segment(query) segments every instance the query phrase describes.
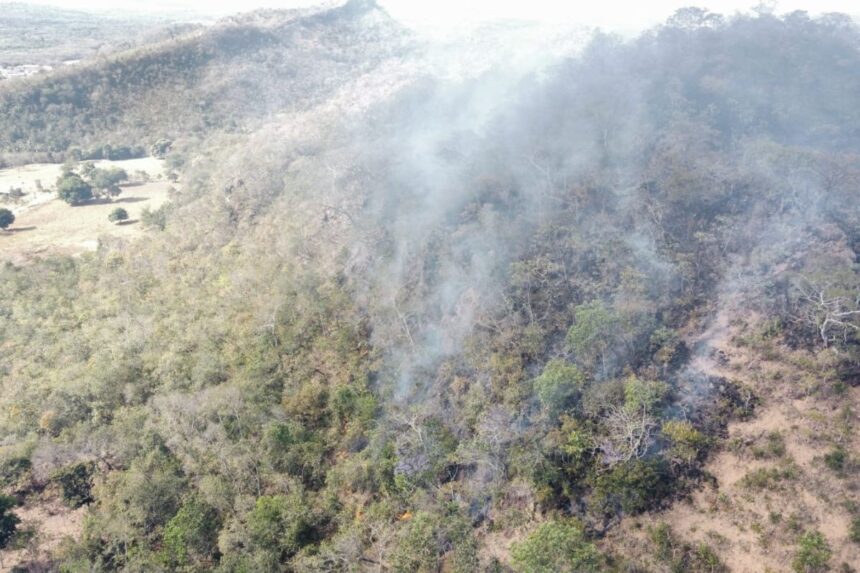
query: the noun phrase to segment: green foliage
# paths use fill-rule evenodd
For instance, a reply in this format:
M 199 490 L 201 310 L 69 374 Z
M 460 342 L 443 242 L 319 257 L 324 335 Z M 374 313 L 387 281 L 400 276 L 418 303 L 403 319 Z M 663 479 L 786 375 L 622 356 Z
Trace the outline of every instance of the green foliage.
M 278 563 L 284 563 L 305 545 L 313 540 L 312 516 L 305 500 L 299 493 L 288 495 L 261 496 L 247 518 L 247 524 L 249 539 L 261 562 L 273 566 Z
M 619 511 L 630 514 L 638 514 L 658 506 L 671 491 L 669 479 L 665 468 L 659 460 L 643 460 L 630 461 L 618 464 L 609 471 L 598 474 L 594 480 L 594 508 L 609 516 Z
M 118 207 L 112 211 L 108 216 L 108 220 L 112 222 L 116 223 L 128 220 L 129 216 L 128 212 L 124 208 Z
M 101 519 L 90 523 L 90 534 L 107 539 L 122 539 L 139 532 L 145 536 L 153 535 L 179 511 L 181 497 L 186 487 L 186 481 L 176 460 L 168 454 L 156 448 L 133 461 L 127 470 L 110 474 L 106 482 L 95 489 L 95 495 L 102 503 Z
M 757 446 L 753 448 L 753 456 L 759 459 L 782 458 L 786 453 L 785 441 L 781 433 L 777 432 L 769 432 L 765 437 L 765 443 Z
M 63 500 L 72 508 L 76 508 L 89 503 L 93 501 L 92 492 L 92 478 L 94 467 L 92 463 L 81 462 L 61 469 L 55 474 L 53 478 L 61 487 Z
M 846 468 L 847 456 L 845 450 L 841 448 L 837 448 L 824 455 L 824 462 L 827 467 L 834 472 L 841 473 Z
M 178 512 L 165 525 L 163 537 L 165 549 L 171 562 L 185 564 L 192 560 L 206 560 L 215 554 L 217 546 L 217 534 L 222 524 L 218 514 L 214 508 L 196 497 L 192 497 L 183 503 Z
M 849 527 L 849 539 L 855 543 L 860 544 L 860 516 L 855 516 L 851 521 Z
M 650 350 L 656 362 L 665 368 L 677 361 L 681 354 L 683 343 L 678 334 L 675 330 L 664 327 L 659 327 L 650 335 Z
M 169 214 L 172 210 L 172 204 L 168 202 L 163 204 L 154 210 L 152 210 L 148 207 L 144 207 L 141 212 L 140 219 L 142 224 L 147 227 L 153 227 L 163 231 L 166 226 Z
M 86 183 L 80 176 L 74 173 L 67 173 L 57 179 L 57 190 L 59 198 L 71 205 L 79 205 L 93 198 L 92 188 L 90 184 Z
M 408 521 L 399 534 L 396 547 L 392 556 L 392 570 L 398 573 L 432 573 L 438 570 L 440 559 L 440 551 L 438 539 L 438 517 L 426 512 L 418 511 Z
M 15 222 L 15 216 L 13 212 L 6 208 L 0 208 L 0 229 L 6 229 Z
M 743 487 L 753 490 L 766 490 L 777 489 L 781 487 L 782 482 L 793 480 L 797 478 L 797 468 L 792 464 L 786 464 L 779 467 L 761 468 L 748 472 L 739 482 Z
M 116 188 L 119 184 L 128 180 L 128 174 L 124 169 L 116 167 L 111 167 L 106 169 L 96 168 L 86 175 L 93 188 L 105 190 L 110 190 Z
M 533 382 L 536 393 L 544 408 L 554 417 L 570 407 L 585 383 L 585 376 L 577 367 L 556 359 L 548 362 L 542 373 Z
M 150 147 L 150 154 L 155 157 L 164 158 L 169 152 L 173 142 L 169 139 L 165 138 L 160 138 L 153 143 Z
M 758 316 L 787 313 L 770 268 L 803 265 L 803 253 L 785 251 L 806 242 L 816 258 L 838 251 L 834 266 L 854 274 L 848 247 L 855 223 L 858 71 L 856 32 L 828 16 L 829 23 L 773 16 L 713 21 L 704 29 L 663 27 L 639 41 L 595 40 L 583 57 L 564 62 L 479 130 L 443 131 L 462 124 L 464 99 L 437 86 L 399 91 L 346 129 L 322 121 L 311 142 L 281 134 L 262 114 L 306 108 L 316 118 L 312 105 L 393 53 L 380 20 L 335 11 L 310 20 L 260 12 L 162 45 L 8 87 L 0 93 L 0 149 L 26 152 L 65 149 L 77 160 L 139 152 L 121 142 L 155 143 L 184 189 L 168 205 L 141 214 L 144 225 L 162 230 L 132 244 L 108 238 L 91 254 L 0 267 L 0 369 L 8 382 L 0 393 L 0 429 L 11 452 L 1 472 L 9 488 L 25 486 L 47 460 L 99 458 L 111 470 L 94 480 L 83 539 L 60 564 L 76 571 L 340 571 L 358 567 L 474 572 L 488 557 L 474 531 L 508 534 L 538 508 L 546 516 L 582 512 L 597 529 L 610 528 L 620 514 L 653 510 L 698 472 L 706 449 L 734 412 L 749 415 L 753 399 L 734 383 L 716 384 L 705 401 L 686 375 L 684 338 L 709 323 L 726 280 L 749 275 L 743 303 Z M 607 570 L 580 525 L 558 520 L 536 530 L 513 551 L 519 571 Z M 655 539 L 663 568 L 717 572 L 722 568 L 711 548 Z M 410 174 L 414 148 L 403 141 L 434 141 L 437 126 L 454 152 L 420 154 L 422 169 Z M 109 186 L 120 180 L 87 164 L 75 176 L 70 163 L 62 179 Z M 778 359 L 793 335 L 790 320 L 761 334 Z M 761 229 L 777 232 L 802 219 L 804 241 L 760 241 Z M 780 469 L 750 478 L 753 489 L 787 480 Z M 776 90 L 756 69 L 778 69 L 790 70 Z M 776 440 L 767 441 L 761 458 L 785 458 Z M 415 118 L 433 116 L 433 137 L 427 138 Z M 761 93 L 792 96 L 762 105 Z M 815 194 L 815 210 L 804 210 L 806 192 Z M 426 177 L 442 160 L 446 177 Z M 662 418 L 685 411 L 693 422 Z M 71 492 L 86 481 L 71 473 Z
M 658 411 L 660 406 L 668 394 L 669 388 L 666 383 L 659 381 L 642 380 L 635 376 L 631 376 L 625 381 L 624 388 L 624 408 L 632 412 L 637 412 L 654 413 Z
M 600 365 L 605 375 L 609 366 L 610 352 L 613 346 L 617 343 L 620 321 L 617 315 L 600 300 L 595 300 L 576 308 L 574 324 L 567 332 L 566 341 L 568 345 L 573 351 L 576 357 L 586 365 L 592 367 Z
M 694 463 L 701 453 L 707 446 L 709 441 L 707 437 L 699 431 L 688 421 L 676 420 L 668 420 L 663 423 L 662 428 L 662 432 L 665 437 L 669 439 L 672 445 L 668 455 L 676 461 L 685 464 L 690 464 Z
M 603 571 L 605 564 L 603 557 L 595 546 L 586 539 L 582 526 L 574 521 L 552 521 L 542 524 L 524 540 L 514 545 L 511 552 L 513 569 L 518 573 L 582 573 Z
M 832 551 L 827 541 L 821 533 L 816 531 L 811 531 L 804 534 L 799 540 L 798 545 L 792 564 L 793 570 L 797 573 L 818 573 L 828 570 Z
M 27 475 L 31 468 L 32 464 L 29 458 L 21 455 L 13 455 L 0 461 L 0 486 L 5 487 L 15 487 L 22 478 Z
M 15 533 L 20 520 L 15 514 L 11 512 L 11 509 L 17 506 L 17 502 L 14 498 L 0 494 L 0 549 L 6 548 Z

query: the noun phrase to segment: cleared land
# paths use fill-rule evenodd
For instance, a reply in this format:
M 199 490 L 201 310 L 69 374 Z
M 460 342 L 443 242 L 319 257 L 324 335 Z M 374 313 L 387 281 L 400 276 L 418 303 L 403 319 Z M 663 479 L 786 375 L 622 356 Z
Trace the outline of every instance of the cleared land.
M 127 185 L 122 188 L 122 194 L 110 202 L 99 202 L 73 207 L 56 198 L 53 185 L 62 170 L 60 164 L 32 164 L 0 171 L 0 192 L 6 193 L 11 187 L 20 188 L 25 195 L 18 201 L 8 200 L 2 205 L 16 213 L 16 222 L 5 232 L 0 234 L 0 262 L 10 261 L 16 264 L 25 264 L 37 258 L 55 255 L 74 255 L 97 249 L 99 237 L 104 235 L 131 238 L 141 234 L 143 229 L 139 222 L 140 215 L 144 208 L 155 209 L 168 200 L 168 190 L 171 185 L 164 177 L 163 161 L 153 158 L 144 158 L 122 161 L 96 161 L 98 167 L 121 167 L 133 177 L 136 172 L 145 172 L 153 180 L 146 183 Z M 117 225 L 108 221 L 108 214 L 118 207 L 124 208 L 129 213 L 129 220 L 123 224 Z M 39 191 L 38 181 L 42 184 L 43 191 Z

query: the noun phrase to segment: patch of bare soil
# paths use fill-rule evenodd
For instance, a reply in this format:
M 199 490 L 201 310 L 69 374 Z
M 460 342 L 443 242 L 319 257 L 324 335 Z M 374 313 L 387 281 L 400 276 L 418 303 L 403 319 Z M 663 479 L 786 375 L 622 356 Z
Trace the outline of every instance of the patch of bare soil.
M 64 540 L 71 539 L 75 540 L 80 537 L 86 508 L 71 509 L 65 505 L 55 496 L 48 494 L 28 499 L 22 507 L 16 508 L 14 513 L 22 520 L 18 527 L 19 531 L 31 531 L 33 536 L 28 539 L 25 547 L 3 551 L 0 564 L 0 573 L 7 573 L 15 567 L 26 567 L 28 571 L 41 571 L 51 551 L 57 548 Z
M 708 461 L 705 469 L 715 480 L 661 513 L 625 520 L 612 535 L 616 546 L 626 547 L 625 555 L 649 563 L 659 571 L 661 566 L 650 557 L 653 551 L 648 536 L 649 527 L 665 521 L 680 539 L 694 546 L 706 544 L 712 547 L 731 571 L 741 573 L 791 571 L 799 536 L 812 529 L 823 533 L 833 551 L 830 567 L 837 571 L 841 565 L 860 566 L 860 546 L 848 539 L 852 507 L 860 503 L 857 477 L 836 471 L 824 464 L 824 456 L 838 445 L 848 452 L 860 452 L 860 432 L 856 431 L 860 409 L 860 388 L 851 388 L 838 397 L 811 390 L 819 376 L 809 355 L 780 347 L 763 353 L 742 342 L 743 325 L 731 324 L 724 315 L 705 334 L 708 347 L 693 360 L 695 367 L 708 374 L 728 378 L 748 385 L 762 400 L 752 420 L 730 423 L 729 436 L 721 450 Z

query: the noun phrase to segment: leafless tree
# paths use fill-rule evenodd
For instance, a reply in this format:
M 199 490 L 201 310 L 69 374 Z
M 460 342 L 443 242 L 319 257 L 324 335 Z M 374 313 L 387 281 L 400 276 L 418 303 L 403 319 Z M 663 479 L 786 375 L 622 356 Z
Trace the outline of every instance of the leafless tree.
M 642 458 L 647 451 L 653 433 L 657 426 L 657 421 L 644 407 L 637 409 L 611 406 L 604 420 L 607 431 L 606 437 L 599 445 L 604 463 L 611 466 L 634 459 Z
M 804 324 L 815 327 L 825 348 L 840 341 L 845 342 L 850 332 L 855 331 L 860 331 L 860 326 L 857 322 L 860 317 L 860 293 L 840 293 L 829 284 L 804 279 L 797 287 L 800 295 L 801 308 L 796 320 Z

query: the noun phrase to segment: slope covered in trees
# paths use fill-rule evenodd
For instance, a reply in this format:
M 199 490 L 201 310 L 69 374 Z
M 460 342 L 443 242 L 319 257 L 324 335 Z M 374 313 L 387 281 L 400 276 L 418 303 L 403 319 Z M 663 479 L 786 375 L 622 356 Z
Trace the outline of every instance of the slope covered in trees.
M 24 499 L 43 488 L 59 490 L 70 505 L 87 505 L 88 517 L 80 539 L 57 550 L 48 560 L 60 571 L 721 571 L 729 533 L 693 547 L 664 526 L 651 530 L 641 552 L 616 534 L 635 520 L 658 516 L 713 481 L 704 464 L 718 452 L 738 446 L 726 439 L 729 424 L 752 419 L 776 397 L 748 385 L 749 375 L 727 376 L 714 349 L 729 327 L 746 332 L 736 343 L 793 360 L 777 382 L 824 408 L 840 408 L 847 432 L 826 433 L 837 486 L 823 493 L 785 464 L 750 475 L 748 490 L 775 497 L 789 485 L 812 497 L 827 494 L 830 514 L 788 525 L 773 551 L 787 570 L 811 571 L 856 561 L 859 498 L 848 480 L 858 466 L 857 450 L 860 206 L 857 195 L 860 142 L 858 29 L 846 17 L 763 14 L 725 18 L 692 8 L 631 41 L 597 34 L 583 51 L 524 77 L 500 66 L 465 79 L 427 73 L 422 51 L 398 52 L 399 40 L 378 38 L 378 9 L 353 5 L 282 24 L 294 32 L 270 49 L 293 52 L 307 30 L 326 38 L 345 28 L 372 54 L 391 50 L 405 66 L 359 67 L 343 91 L 324 86 L 242 133 L 212 135 L 171 152 L 170 161 L 181 169 L 184 191 L 146 243 L 103 242 L 96 254 L 0 270 L 3 384 L 0 396 L 0 476 L 7 491 Z M 314 58 L 283 83 L 298 91 L 346 68 L 314 50 Z M 786 460 L 774 438 L 760 458 Z M 34 118 L 52 112 L 32 102 Z
M 378 65 L 400 47 L 396 39 L 402 31 L 383 12 L 359 1 L 330 11 L 263 11 L 223 20 L 213 26 L 190 31 L 175 38 L 123 52 L 46 75 L 6 82 L 0 88 L 0 152 L 14 159 L 16 154 L 53 153 L 60 161 L 72 147 L 89 154 L 104 147 L 146 150 L 159 139 L 208 134 L 213 131 L 238 132 L 275 113 L 310 106 L 348 80 Z

